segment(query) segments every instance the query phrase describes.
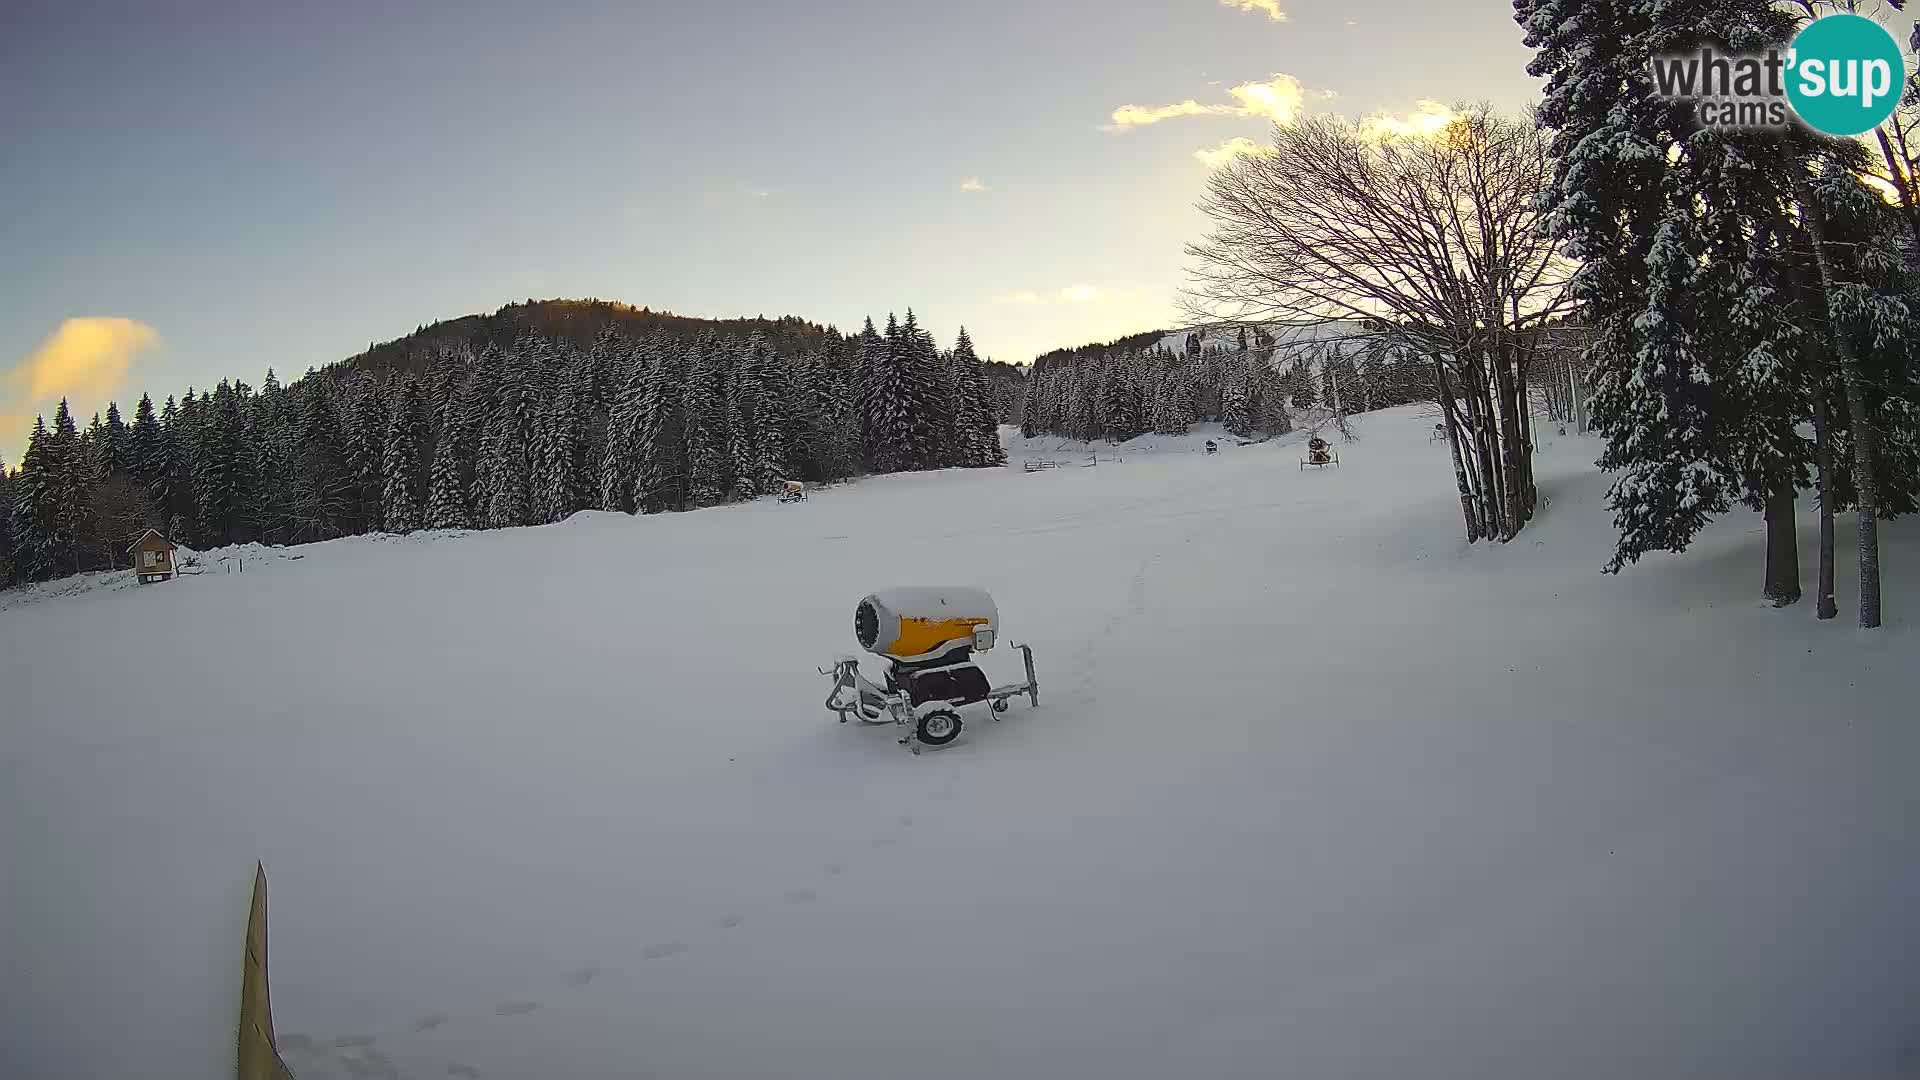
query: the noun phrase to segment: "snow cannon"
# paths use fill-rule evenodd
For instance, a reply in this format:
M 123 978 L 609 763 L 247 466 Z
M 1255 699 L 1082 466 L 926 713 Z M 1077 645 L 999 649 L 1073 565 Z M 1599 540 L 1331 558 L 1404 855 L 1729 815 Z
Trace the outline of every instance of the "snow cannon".
M 824 705 L 844 723 L 856 719 L 864 723 L 892 723 L 910 730 L 899 741 L 918 755 L 923 746 L 943 746 L 957 739 L 963 727 L 959 708 L 985 702 L 998 722 L 1012 697 L 1027 694 L 1033 707 L 1038 705 L 1038 685 L 1030 646 L 1013 644 L 1023 657 L 1026 681 L 993 686 L 972 655 L 993 649 L 999 630 L 998 606 L 984 588 L 954 587 L 898 587 L 870 593 L 856 605 L 853 623 L 856 640 L 863 649 L 882 658 L 887 666 L 882 683 L 871 682 L 861 671 L 857 657 L 841 656 L 831 669 L 819 669 L 835 679 Z
M 869 652 L 898 661 L 915 663 L 941 656 L 954 649 L 963 647 L 985 651 L 992 648 L 998 620 L 997 606 L 986 590 L 969 587 L 892 588 L 868 595 L 856 607 L 854 625 L 856 640 Z

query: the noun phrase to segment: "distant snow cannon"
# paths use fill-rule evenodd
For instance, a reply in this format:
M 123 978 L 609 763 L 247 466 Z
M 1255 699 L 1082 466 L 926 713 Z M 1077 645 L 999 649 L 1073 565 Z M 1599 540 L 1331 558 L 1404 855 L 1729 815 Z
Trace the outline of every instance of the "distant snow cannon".
M 958 737 L 963 727 L 958 708 L 987 701 L 997 721 L 1008 708 L 1008 699 L 1025 693 L 1037 707 L 1038 688 L 1030 646 L 1014 645 L 1023 655 L 1026 681 L 993 688 L 971 654 L 993 649 L 1000 629 L 997 605 L 987 591 L 972 587 L 907 587 L 877 591 L 860 600 L 854 611 L 854 636 L 862 648 L 889 662 L 883 685 L 877 685 L 862 675 L 856 657 L 843 656 L 821 674 L 834 676 L 834 684 L 824 704 L 844 723 L 851 719 L 912 727 L 912 733 L 899 740 L 918 754 L 923 746 L 944 746 Z

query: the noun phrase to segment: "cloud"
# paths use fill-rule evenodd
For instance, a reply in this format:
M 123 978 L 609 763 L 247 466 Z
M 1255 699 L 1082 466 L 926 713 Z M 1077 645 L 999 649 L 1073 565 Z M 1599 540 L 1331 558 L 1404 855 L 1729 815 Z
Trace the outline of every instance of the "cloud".
M 66 318 L 45 340 L 0 379 L 0 438 L 23 437 L 33 414 L 63 398 L 75 399 L 75 414 L 91 411 L 121 387 L 129 368 L 140 353 L 159 344 L 159 334 L 149 325 L 124 317 L 95 317 Z
M 1234 115 L 1234 107 L 1222 105 L 1202 105 L 1191 98 L 1175 104 L 1153 107 L 1128 104 L 1115 109 L 1111 115 L 1113 130 L 1124 130 L 1138 126 L 1144 126 L 1179 117 L 1211 115 Z
M 976 175 L 962 180 L 959 186 L 960 192 L 973 193 L 986 192 L 987 186 Z
M 1463 115 L 1443 103 L 1428 99 L 1421 99 L 1412 112 L 1400 115 L 1382 112 L 1369 115 L 1358 123 L 1362 137 L 1376 142 L 1394 138 L 1430 139 L 1437 135 Z
M 1261 145 L 1246 137 L 1235 137 L 1221 143 L 1214 147 L 1207 147 L 1196 150 L 1193 156 L 1210 169 L 1220 168 L 1239 156 L 1266 156 L 1272 153 L 1271 148 Z
M 1238 104 L 1203 104 L 1191 99 L 1172 104 L 1152 107 L 1129 104 L 1115 109 L 1111 115 L 1111 124 L 1105 130 L 1117 133 L 1175 118 L 1198 116 L 1265 117 L 1283 125 L 1292 123 L 1299 114 L 1306 92 L 1299 80 L 1291 75 L 1276 73 L 1267 81 L 1242 83 L 1228 89 L 1227 93 Z
M 1102 304 L 1128 301 L 1136 295 L 1134 290 L 1112 290 L 1082 283 L 1076 283 L 1059 289 L 1044 291 L 1025 289 L 1002 293 L 994 298 L 996 303 L 1022 306 Z
M 1299 114 L 1304 96 L 1304 90 L 1299 80 L 1291 75 L 1275 74 L 1269 81 L 1244 83 L 1229 89 L 1228 93 L 1242 104 L 1241 115 L 1267 117 L 1283 125 L 1292 124 Z
M 61 397 L 102 398 L 118 388 L 136 355 L 160 342 L 156 330 L 142 322 L 120 317 L 79 317 L 66 320 L 6 376 L 9 398 L 24 404 L 53 401 Z
M 1279 0 L 1219 0 L 1220 4 L 1246 13 L 1263 12 L 1269 20 L 1275 22 L 1287 22 L 1289 17 L 1279 6 Z

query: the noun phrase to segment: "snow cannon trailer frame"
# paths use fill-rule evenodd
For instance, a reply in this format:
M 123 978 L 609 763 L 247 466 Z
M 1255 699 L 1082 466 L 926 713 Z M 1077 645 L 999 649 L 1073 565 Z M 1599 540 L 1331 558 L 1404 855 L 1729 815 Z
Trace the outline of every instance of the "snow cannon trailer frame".
M 960 708 L 986 702 L 996 723 L 1009 707 L 1009 699 L 1025 694 L 1036 708 L 1039 690 L 1031 646 L 1013 643 L 1024 659 L 1025 682 L 993 686 L 972 658 L 973 652 L 991 650 L 997 638 L 997 611 L 989 595 L 978 589 L 892 590 L 868 596 L 856 609 L 854 633 L 862 646 L 889 662 L 883 684 L 872 683 L 862 672 L 857 657 L 842 654 L 830 668 L 817 669 L 835 680 L 823 704 L 844 723 L 856 719 L 869 724 L 892 723 L 909 731 L 898 740 L 918 756 L 926 746 L 943 747 L 958 738 L 964 727 Z
M 1340 463 L 1339 455 L 1325 440 L 1316 435 L 1307 444 L 1308 448 L 1306 456 L 1300 459 L 1300 472 L 1310 466 L 1323 469 L 1330 465 L 1338 467 Z

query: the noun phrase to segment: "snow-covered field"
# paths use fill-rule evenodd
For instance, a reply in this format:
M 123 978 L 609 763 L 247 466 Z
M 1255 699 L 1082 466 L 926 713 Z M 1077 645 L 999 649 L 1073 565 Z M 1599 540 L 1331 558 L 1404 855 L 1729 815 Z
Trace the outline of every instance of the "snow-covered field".
M 1602 577 L 1611 538 L 1592 441 L 1559 437 L 1539 464 L 1551 505 L 1513 546 L 1463 546 L 1446 456 L 1415 409 L 1367 417 L 1340 470 L 1299 472 L 1297 437 L 1201 455 L 1198 435 L 1131 452 L 1015 441 L 1010 469 L 876 478 L 812 497 L 646 519 L 591 513 L 545 529 L 332 542 L 167 584 L 40 595 L 0 609 L 0 1075 L 12 1078 L 209 1078 L 229 1070 L 247 886 L 257 857 L 270 875 L 274 1013 L 287 1061 L 301 1077 L 1073 1078 L 1270 1077 L 1884 1077 L 1920 1074 L 1920 739 L 1914 701 L 1920 533 L 1907 521 L 1888 528 L 1888 627 L 1853 630 L 1844 553 L 1839 622 L 1759 605 L 1758 517 L 1723 520 L 1691 552 Z M 841 727 L 819 706 L 859 597 L 879 585 L 979 583 L 997 596 L 1007 636 L 1035 647 L 1042 707 L 972 720 L 962 743 L 915 759 L 883 728 Z M 998 682 L 1014 676 L 1018 654 L 998 648 L 984 662 Z M 1069 464 L 1029 475 L 1016 462 L 1042 456 Z

